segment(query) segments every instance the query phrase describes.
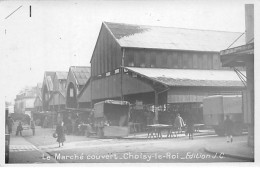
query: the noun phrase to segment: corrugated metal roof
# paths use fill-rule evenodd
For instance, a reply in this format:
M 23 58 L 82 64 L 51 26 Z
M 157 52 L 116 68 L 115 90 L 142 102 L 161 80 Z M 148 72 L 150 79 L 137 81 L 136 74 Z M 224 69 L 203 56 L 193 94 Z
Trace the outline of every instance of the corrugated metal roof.
M 91 67 L 87 66 L 72 66 L 70 67 L 71 71 L 75 77 L 76 79 L 76 83 L 77 81 L 78 85 L 85 85 L 85 84 L 90 77 L 91 75 Z
M 136 73 L 154 80 L 169 86 L 206 86 L 227 87 L 232 87 L 230 86 L 238 87 L 242 87 L 243 85 L 239 78 L 235 72 L 231 70 L 206 70 L 184 69 L 170 69 L 150 68 L 125 67 L 128 69 Z M 243 72 L 244 76 L 247 73 Z
M 67 78 L 68 72 L 64 72 L 58 71 L 60 72 L 56 72 L 57 79 L 60 80 L 66 80 Z
M 238 32 L 212 31 L 214 30 L 200 30 L 183 28 L 165 27 L 154 26 L 134 25 L 118 23 L 103 22 L 111 32 L 118 42 L 121 47 L 142 48 L 162 49 L 177 50 L 203 51 L 218 52 L 229 47 L 239 36 L 241 36 L 231 47 L 233 47 L 245 44 L 245 39 L 244 35 L 242 36 L 242 33 Z

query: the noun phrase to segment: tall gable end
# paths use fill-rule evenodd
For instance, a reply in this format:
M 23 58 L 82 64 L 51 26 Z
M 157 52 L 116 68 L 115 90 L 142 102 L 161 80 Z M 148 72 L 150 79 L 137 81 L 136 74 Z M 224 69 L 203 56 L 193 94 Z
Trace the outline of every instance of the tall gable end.
M 101 29 L 96 43 L 95 48 L 92 55 L 91 64 L 91 75 L 93 76 L 97 76 L 114 70 L 120 67 L 121 66 L 122 54 L 121 47 L 120 47 L 118 42 L 105 23 L 102 23 Z

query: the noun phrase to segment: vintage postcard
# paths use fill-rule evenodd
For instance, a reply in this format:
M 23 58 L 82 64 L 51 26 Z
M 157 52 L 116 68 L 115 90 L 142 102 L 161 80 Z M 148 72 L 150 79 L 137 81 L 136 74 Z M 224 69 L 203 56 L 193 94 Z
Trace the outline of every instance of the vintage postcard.
M 0 30 L 2 44 L 1 63 L 1 70 L 4 74 L 3 91 L 5 99 L 5 148 L 4 165 L 46 164 L 59 165 L 65 163 L 85 164 L 98 163 L 200 163 L 255 162 L 255 128 L 254 34 L 254 15 L 255 1 L 198 1 L 153 1 L 145 0 L 115 1 L 111 0 L 91 1 L 42 1 L 1 1 L 0 6 L 1 25 Z

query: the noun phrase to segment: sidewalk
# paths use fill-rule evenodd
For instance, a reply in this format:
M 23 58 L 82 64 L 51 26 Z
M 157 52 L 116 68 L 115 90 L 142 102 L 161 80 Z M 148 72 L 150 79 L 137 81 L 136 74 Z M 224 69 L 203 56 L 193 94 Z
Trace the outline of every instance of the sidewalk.
M 57 161 L 52 158 L 51 157 L 48 161 L 46 158 L 47 154 L 38 149 L 37 147 L 32 144 L 22 137 L 20 136 L 16 136 L 12 134 L 10 139 L 9 152 L 9 163 L 7 164 L 14 164 L 35 163 L 57 163 Z
M 126 139 L 157 139 L 155 138 L 147 138 L 147 134 L 148 136 L 147 132 L 143 132 L 141 133 L 131 134 L 126 137 L 123 138 Z M 209 135 L 207 136 L 213 135 L 215 136 L 216 135 L 214 131 L 212 130 L 201 130 L 198 132 L 194 133 L 194 137 L 196 138 L 196 136 L 202 136 Z M 162 139 L 170 139 L 168 138 L 167 137 L 167 132 L 165 131 L 166 132 L 162 132 Z M 188 137 L 185 134 L 185 132 L 180 133 L 182 134 L 177 134 L 177 136 L 178 138 L 183 137 Z
M 38 147 L 38 146 L 51 145 L 57 145 L 58 147 L 57 139 L 55 138 L 53 138 L 53 134 L 55 131 L 55 129 L 49 128 L 42 128 L 38 126 L 37 125 L 35 132 L 36 130 L 36 132 L 35 136 L 32 135 L 32 131 L 31 130 L 27 130 L 23 132 L 24 137 L 25 139 L 33 144 Z M 85 141 L 94 140 L 94 138 L 88 138 L 85 136 L 67 135 L 66 134 L 66 139 L 65 143 L 77 142 L 81 141 Z
M 247 136 L 241 136 L 239 137 L 235 137 L 233 142 L 231 143 L 227 143 L 225 140 L 225 138 L 223 138 L 223 142 L 212 145 L 213 144 L 209 144 L 203 149 L 207 152 L 213 154 L 224 154 L 224 156 L 236 158 L 249 161 L 252 162 L 254 161 L 254 148 L 248 146 L 247 143 Z

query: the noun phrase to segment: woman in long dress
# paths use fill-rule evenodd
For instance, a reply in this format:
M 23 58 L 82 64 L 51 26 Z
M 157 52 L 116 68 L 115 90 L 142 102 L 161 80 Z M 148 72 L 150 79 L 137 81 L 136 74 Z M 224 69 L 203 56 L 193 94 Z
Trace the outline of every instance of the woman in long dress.
M 61 123 L 57 125 L 56 129 L 57 137 L 57 141 L 59 144 L 59 148 L 60 146 L 61 143 L 62 145 L 63 146 L 66 139 L 65 140 L 65 136 L 63 122 L 61 122 Z

